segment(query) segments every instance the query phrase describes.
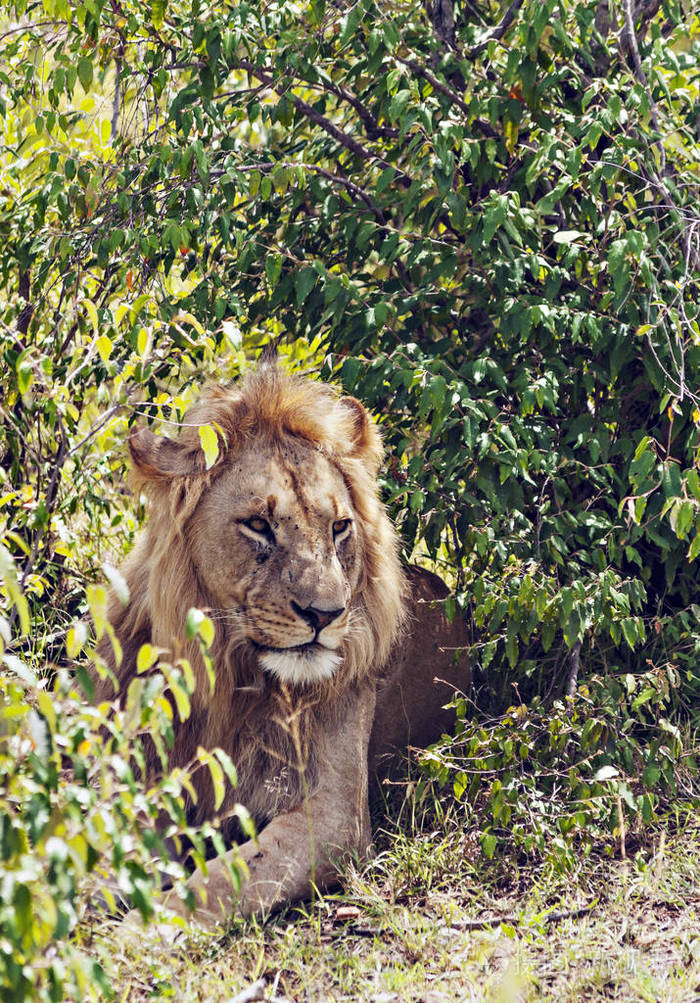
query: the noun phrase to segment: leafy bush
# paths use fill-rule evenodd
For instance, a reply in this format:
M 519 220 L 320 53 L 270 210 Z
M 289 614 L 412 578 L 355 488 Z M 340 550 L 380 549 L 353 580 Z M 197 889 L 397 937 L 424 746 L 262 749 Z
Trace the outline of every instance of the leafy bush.
M 186 902 L 194 905 L 183 865 L 169 855 L 166 841 L 178 846 L 186 839 L 194 862 L 204 868 L 207 839 L 221 852 L 225 851 L 215 823 L 194 829 L 186 822 L 184 794 L 195 796 L 190 779 L 194 769 L 210 769 L 215 788 L 223 794 L 225 777 L 235 784 L 235 770 L 224 753 L 199 750 L 196 763 L 144 781 L 142 742 L 156 742 L 165 768 L 167 746 L 172 736 L 173 703 L 183 717 L 187 715 L 194 680 L 186 662 L 174 667 L 160 662 L 157 673 L 146 674 L 154 659 L 145 645 L 138 658 L 145 674 L 132 681 L 123 710 L 117 713 L 108 703 L 93 707 L 70 674 L 64 670 L 39 680 L 18 657 L 4 653 L 6 671 L 0 677 L 0 990 L 3 1000 L 80 1000 L 111 995 L 107 958 L 99 959 L 73 939 L 80 919 L 105 918 L 105 907 L 115 912 L 118 900 L 126 900 L 147 919 L 154 915 L 158 891 L 164 878 Z M 78 623 L 68 638 L 69 651 L 76 657 L 87 631 Z M 92 608 L 99 626 L 100 593 L 93 596 Z M 206 636 L 207 619 L 200 616 L 199 630 Z M 239 881 L 239 872 L 232 866 L 232 880 Z M 83 669 L 87 691 L 92 686 Z
M 478 832 L 483 853 L 490 859 L 497 850 L 536 861 L 549 861 L 557 870 L 574 868 L 577 853 L 590 851 L 593 842 L 624 852 L 628 836 L 638 839 L 661 805 L 666 808 L 673 800 L 688 801 L 697 777 L 697 762 L 685 746 L 680 728 L 668 718 L 673 681 L 653 670 L 616 679 L 595 677 L 579 688 L 575 698 L 558 699 L 545 705 L 540 698 L 510 708 L 496 720 L 484 720 L 483 715 L 469 715 L 466 699 L 457 700 L 458 726 L 455 738 L 420 755 L 430 774 L 444 784 L 450 784 L 472 827 Z
M 600 820 L 620 798 L 631 814 L 643 821 L 669 786 L 670 765 L 688 752 L 700 692 L 697 554 L 700 550 L 698 261 L 700 233 L 697 149 L 698 23 L 675 0 L 624 2 L 616 25 L 603 1 L 514 3 L 503 14 L 488 2 L 325 5 L 158 3 L 45 3 L 43 14 L 19 0 L 2 29 L 0 188 L 0 402 L 0 541 L 20 572 L 3 572 L 8 607 L 21 592 L 27 605 L 7 615 L 7 654 L 59 679 L 72 622 L 86 614 L 85 591 L 108 553 L 128 548 L 137 523 L 122 495 L 123 441 L 133 421 L 179 422 L 197 381 L 235 373 L 262 342 L 277 338 L 294 362 L 324 358 L 323 376 L 333 375 L 383 417 L 389 453 L 384 486 L 408 551 L 431 558 L 455 585 L 456 602 L 472 624 L 479 707 L 495 715 L 514 702 L 531 706 L 520 725 L 500 723 L 486 739 L 466 721 L 462 739 L 477 761 L 491 748 L 510 798 L 521 780 L 499 743 L 520 728 L 535 778 L 548 761 L 569 763 L 545 733 L 551 702 L 585 684 L 570 713 L 605 722 L 600 736 L 570 733 L 567 704 L 550 712 L 586 763 L 572 779 L 564 817 L 576 816 L 579 782 L 592 788 L 599 767 L 617 768 L 621 777 L 601 783 L 587 817 Z M 473 799 L 484 835 L 493 834 L 493 799 Z M 682 749 L 659 734 L 661 707 L 671 729 L 680 727 Z

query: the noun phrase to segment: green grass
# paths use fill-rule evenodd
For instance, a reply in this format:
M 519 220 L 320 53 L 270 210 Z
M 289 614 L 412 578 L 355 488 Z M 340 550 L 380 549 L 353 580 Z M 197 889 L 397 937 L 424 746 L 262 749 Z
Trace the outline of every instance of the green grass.
M 573 873 L 559 874 L 553 865 L 519 866 L 504 859 L 484 862 L 465 828 L 452 816 L 421 815 L 410 797 L 396 818 L 378 836 L 379 854 L 363 867 L 348 867 L 344 893 L 325 897 L 266 922 L 237 922 L 225 938 L 191 941 L 172 953 L 144 936 L 136 949 L 120 947 L 117 934 L 92 931 L 92 949 L 110 958 L 118 1000 L 131 1001 L 170 999 L 186 1001 L 227 1000 L 262 977 L 266 983 L 265 998 L 308 1003 L 351 1001 L 447 1003 L 454 1000 L 499 1002 L 636 1000 L 690 1003 L 700 997 L 700 821 L 692 816 L 671 820 L 646 835 L 645 845 L 621 860 L 620 851 L 583 856 Z

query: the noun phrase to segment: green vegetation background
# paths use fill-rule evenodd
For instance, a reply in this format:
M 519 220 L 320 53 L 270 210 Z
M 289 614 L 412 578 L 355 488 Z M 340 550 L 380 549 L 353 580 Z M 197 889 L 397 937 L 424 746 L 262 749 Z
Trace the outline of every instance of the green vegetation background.
M 382 487 L 409 554 L 431 561 L 454 587 L 447 609 L 472 626 L 475 691 L 458 700 L 459 736 L 429 755 L 427 767 L 457 801 L 486 858 L 547 859 L 565 871 L 582 852 L 651 825 L 660 813 L 698 799 L 694 739 L 698 719 L 700 497 L 699 158 L 700 24 L 688 5 L 670 0 L 626 0 L 612 15 L 605 0 L 513 2 L 507 10 L 486 2 L 227 3 L 46 0 L 5 4 L 0 15 L 0 555 L 0 925 L 0 982 L 4 999 L 61 999 L 110 991 L 103 966 L 69 939 L 104 872 L 111 871 L 146 916 L 152 911 L 151 836 L 138 821 L 164 804 L 175 817 L 183 777 L 168 777 L 146 797 L 133 778 L 128 753 L 145 730 L 168 738 L 167 685 L 188 702 L 187 666 L 142 685 L 106 743 L 101 713 L 83 705 L 80 684 L 91 649 L 89 622 L 104 631 L 104 574 L 120 587 L 113 567 L 132 542 L 142 510 L 123 490 L 127 430 L 137 421 L 172 431 L 203 380 L 232 378 L 273 338 L 290 365 L 318 370 L 370 405 L 383 424 L 388 453 Z M 205 762 L 219 784 L 232 766 L 211 755 Z

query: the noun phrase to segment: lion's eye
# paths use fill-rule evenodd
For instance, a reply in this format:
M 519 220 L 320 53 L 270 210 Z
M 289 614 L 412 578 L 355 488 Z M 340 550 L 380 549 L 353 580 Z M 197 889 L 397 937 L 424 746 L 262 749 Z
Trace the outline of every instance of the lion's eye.
M 243 521 L 244 525 L 258 535 L 263 536 L 270 540 L 274 540 L 274 533 L 268 521 L 260 517 L 253 517 Z
M 349 528 L 351 524 L 351 519 L 342 519 L 334 522 L 333 525 L 333 533 L 335 539 L 343 535 Z

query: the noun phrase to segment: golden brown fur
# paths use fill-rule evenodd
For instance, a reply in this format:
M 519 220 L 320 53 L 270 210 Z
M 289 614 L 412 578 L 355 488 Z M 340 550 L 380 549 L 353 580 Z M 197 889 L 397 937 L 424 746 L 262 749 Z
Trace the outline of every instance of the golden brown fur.
M 236 764 L 240 786 L 228 792 L 219 812 L 224 816 L 236 800 L 244 803 L 263 832 L 259 842 L 246 844 L 239 849 L 251 874 L 237 905 L 245 912 L 265 911 L 333 880 L 335 856 L 342 850 L 364 851 L 369 840 L 367 805 L 367 756 L 380 674 L 380 714 L 392 717 L 391 695 L 400 691 L 395 668 L 409 660 L 412 672 L 427 680 L 417 648 L 433 628 L 450 633 L 442 616 L 412 602 L 411 620 L 420 623 L 422 637 L 405 636 L 398 662 L 388 657 L 404 622 L 407 586 L 398 561 L 396 534 L 376 494 L 376 474 L 383 453 L 379 433 L 359 401 L 338 397 L 328 386 L 290 375 L 273 364 L 261 364 L 234 388 L 212 387 L 189 413 L 176 442 L 143 430 L 132 435 L 130 445 L 137 484 L 149 493 L 149 523 L 123 570 L 131 595 L 125 608 L 113 597 L 108 615 L 124 653 L 117 666 L 110 641 L 103 639 L 98 652 L 111 668 L 121 697 L 135 674 L 137 649 L 146 641 L 192 663 L 196 679 L 191 715 L 183 722 L 175 715 L 175 739 L 168 763 L 172 766 L 189 764 L 198 745 L 224 748 Z M 229 914 L 234 898 L 224 870 L 214 863 L 207 878 L 191 878 L 199 904 L 197 917 L 204 926 Z M 193 606 L 207 611 L 216 624 L 211 653 L 216 674 L 213 694 L 197 642 L 185 638 L 186 612 Z M 377 762 L 392 745 L 411 737 L 413 724 L 389 727 L 386 719 L 372 741 L 372 759 Z M 187 810 L 194 824 L 214 815 L 214 798 L 203 769 L 195 777 L 199 797 Z M 207 471 L 198 428 L 214 427 L 220 440 L 217 462 Z M 450 666 L 453 655 L 429 651 L 429 678 Z M 421 597 L 434 598 L 440 594 L 422 573 L 416 572 Z M 439 711 L 441 695 L 417 699 L 417 706 Z M 98 680 L 98 699 L 114 697 L 112 681 Z M 461 633 L 452 629 L 451 647 L 464 642 Z M 407 690 L 409 702 L 417 697 L 414 679 Z M 160 768 L 154 752 L 148 768 Z

